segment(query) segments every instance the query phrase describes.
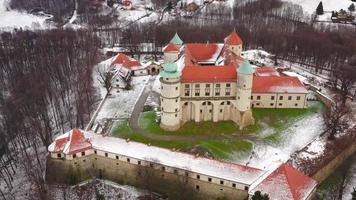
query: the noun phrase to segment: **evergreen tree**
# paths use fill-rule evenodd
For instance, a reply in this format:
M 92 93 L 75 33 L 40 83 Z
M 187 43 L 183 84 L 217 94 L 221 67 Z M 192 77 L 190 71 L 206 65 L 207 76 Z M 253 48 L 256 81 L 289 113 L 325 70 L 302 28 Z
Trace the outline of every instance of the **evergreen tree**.
M 352 197 L 352 200 L 356 200 L 356 188 L 353 188 L 353 192 L 351 193 Z
M 319 15 L 323 15 L 324 13 L 323 6 L 322 2 L 320 2 L 316 9 L 316 14 Z
M 252 197 L 252 200 L 269 200 L 269 196 L 267 194 L 263 194 L 259 191 L 256 191 Z
M 348 9 L 350 12 L 354 12 L 355 10 L 355 6 L 353 2 L 348 8 Z

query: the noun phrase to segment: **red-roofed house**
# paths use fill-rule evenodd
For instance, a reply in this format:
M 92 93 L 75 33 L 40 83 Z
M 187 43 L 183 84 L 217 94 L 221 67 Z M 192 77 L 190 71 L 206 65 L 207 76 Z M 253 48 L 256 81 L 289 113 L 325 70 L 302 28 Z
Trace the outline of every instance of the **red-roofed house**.
M 312 199 L 316 189 L 317 183 L 316 181 L 300 172 L 292 167 L 291 167 L 286 164 L 283 164 L 275 170 L 270 174 L 254 186 L 252 186 L 249 192 L 250 196 L 254 194 L 254 192 L 259 191 L 263 194 L 268 194 L 269 198 L 275 200 L 308 200 Z
M 48 148 L 51 153 L 51 157 L 56 158 L 61 158 L 72 159 L 76 157 L 77 156 L 83 156 L 91 152 L 92 150 L 92 145 L 88 139 L 84 137 L 84 135 L 82 131 L 78 129 L 72 129 L 71 131 L 64 134 L 56 138 L 55 140 Z M 81 153 L 78 155 L 76 154 Z
M 183 124 L 188 121 L 214 121 L 231 120 L 240 125 L 240 129 L 254 123 L 251 107 L 260 108 L 305 108 L 306 104 L 305 99 L 307 91 L 302 83 L 296 78 L 292 77 L 282 76 L 272 67 L 254 67 L 246 60 L 241 57 L 242 45 L 242 40 L 234 30 L 230 35 L 226 37 L 223 44 L 217 43 L 192 43 L 184 44 L 178 53 L 173 44 L 168 44 L 163 53 L 172 52 L 176 53 L 174 59 L 165 59 L 165 64 L 161 73 L 161 128 L 172 131 L 176 130 Z
M 126 80 L 128 80 L 129 79 L 131 75 L 138 76 L 143 75 L 147 75 L 147 71 L 143 65 L 138 61 L 134 59 L 129 57 L 126 55 L 122 53 L 119 53 L 112 64 L 112 69 L 114 72 L 118 72 L 118 74 Z

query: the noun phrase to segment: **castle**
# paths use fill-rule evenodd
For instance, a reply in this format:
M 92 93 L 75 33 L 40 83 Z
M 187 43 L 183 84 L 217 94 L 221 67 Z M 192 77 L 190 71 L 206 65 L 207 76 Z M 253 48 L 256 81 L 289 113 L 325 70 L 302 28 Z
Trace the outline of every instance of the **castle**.
M 234 30 L 230 35 L 225 38 L 224 43 L 190 43 L 184 44 L 177 33 L 163 50 L 164 54 L 164 62 L 163 69 L 160 73 L 161 91 L 160 106 L 161 104 L 161 128 L 170 131 L 178 130 L 186 121 L 193 121 L 197 122 L 206 121 L 211 121 L 215 122 L 231 120 L 240 126 L 240 129 L 255 123 L 251 108 L 306 108 L 306 100 L 307 90 L 298 78 L 280 75 L 273 67 L 253 67 L 248 61 L 241 57 L 241 53 L 243 48 L 243 42 Z

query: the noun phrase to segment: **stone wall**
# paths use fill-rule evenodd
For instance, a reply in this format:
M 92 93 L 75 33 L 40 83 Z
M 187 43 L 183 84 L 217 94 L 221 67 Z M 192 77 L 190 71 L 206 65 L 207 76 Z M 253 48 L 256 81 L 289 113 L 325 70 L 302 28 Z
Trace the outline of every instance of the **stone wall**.
M 326 165 L 320 169 L 314 174 L 313 173 L 312 178 L 319 182 L 319 183 L 326 179 L 331 174 L 347 159 L 353 154 L 355 153 L 356 149 L 356 143 L 354 142 L 347 148 L 339 154 L 332 160 Z
M 75 184 L 86 179 L 93 177 L 110 180 L 122 184 L 132 185 L 152 191 L 167 195 L 171 199 L 214 199 L 221 197 L 225 197 L 229 199 L 243 200 L 248 198 L 248 187 L 238 184 L 233 187 L 226 181 L 221 182 L 221 180 L 216 178 L 210 178 L 187 171 L 165 167 L 159 164 L 154 163 L 148 164 L 141 163 L 142 161 L 132 159 L 125 162 L 121 159 L 114 159 L 109 157 L 105 157 L 95 154 L 79 157 L 72 160 L 56 159 L 48 157 L 47 164 L 46 180 L 50 183 L 58 183 Z

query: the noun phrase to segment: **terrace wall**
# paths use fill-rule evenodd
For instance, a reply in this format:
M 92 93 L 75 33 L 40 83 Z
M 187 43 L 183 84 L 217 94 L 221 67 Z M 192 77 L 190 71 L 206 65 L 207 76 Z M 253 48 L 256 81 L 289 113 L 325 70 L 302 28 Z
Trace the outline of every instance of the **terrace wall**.
M 229 199 L 235 199 L 242 200 L 248 198 L 248 186 L 238 183 L 234 183 L 214 177 L 208 177 L 202 174 L 195 173 L 188 170 L 178 169 L 161 165 L 157 162 L 142 161 L 135 159 L 99 151 L 95 154 L 83 156 L 79 156 L 73 159 L 69 160 L 62 158 L 54 158 L 49 156 L 47 160 L 47 165 L 46 180 L 50 183 L 60 183 L 75 184 L 86 179 L 94 177 L 110 180 L 122 184 L 126 184 L 148 189 L 148 190 L 167 195 L 171 199 L 215 199 L 219 197 L 226 197 Z

